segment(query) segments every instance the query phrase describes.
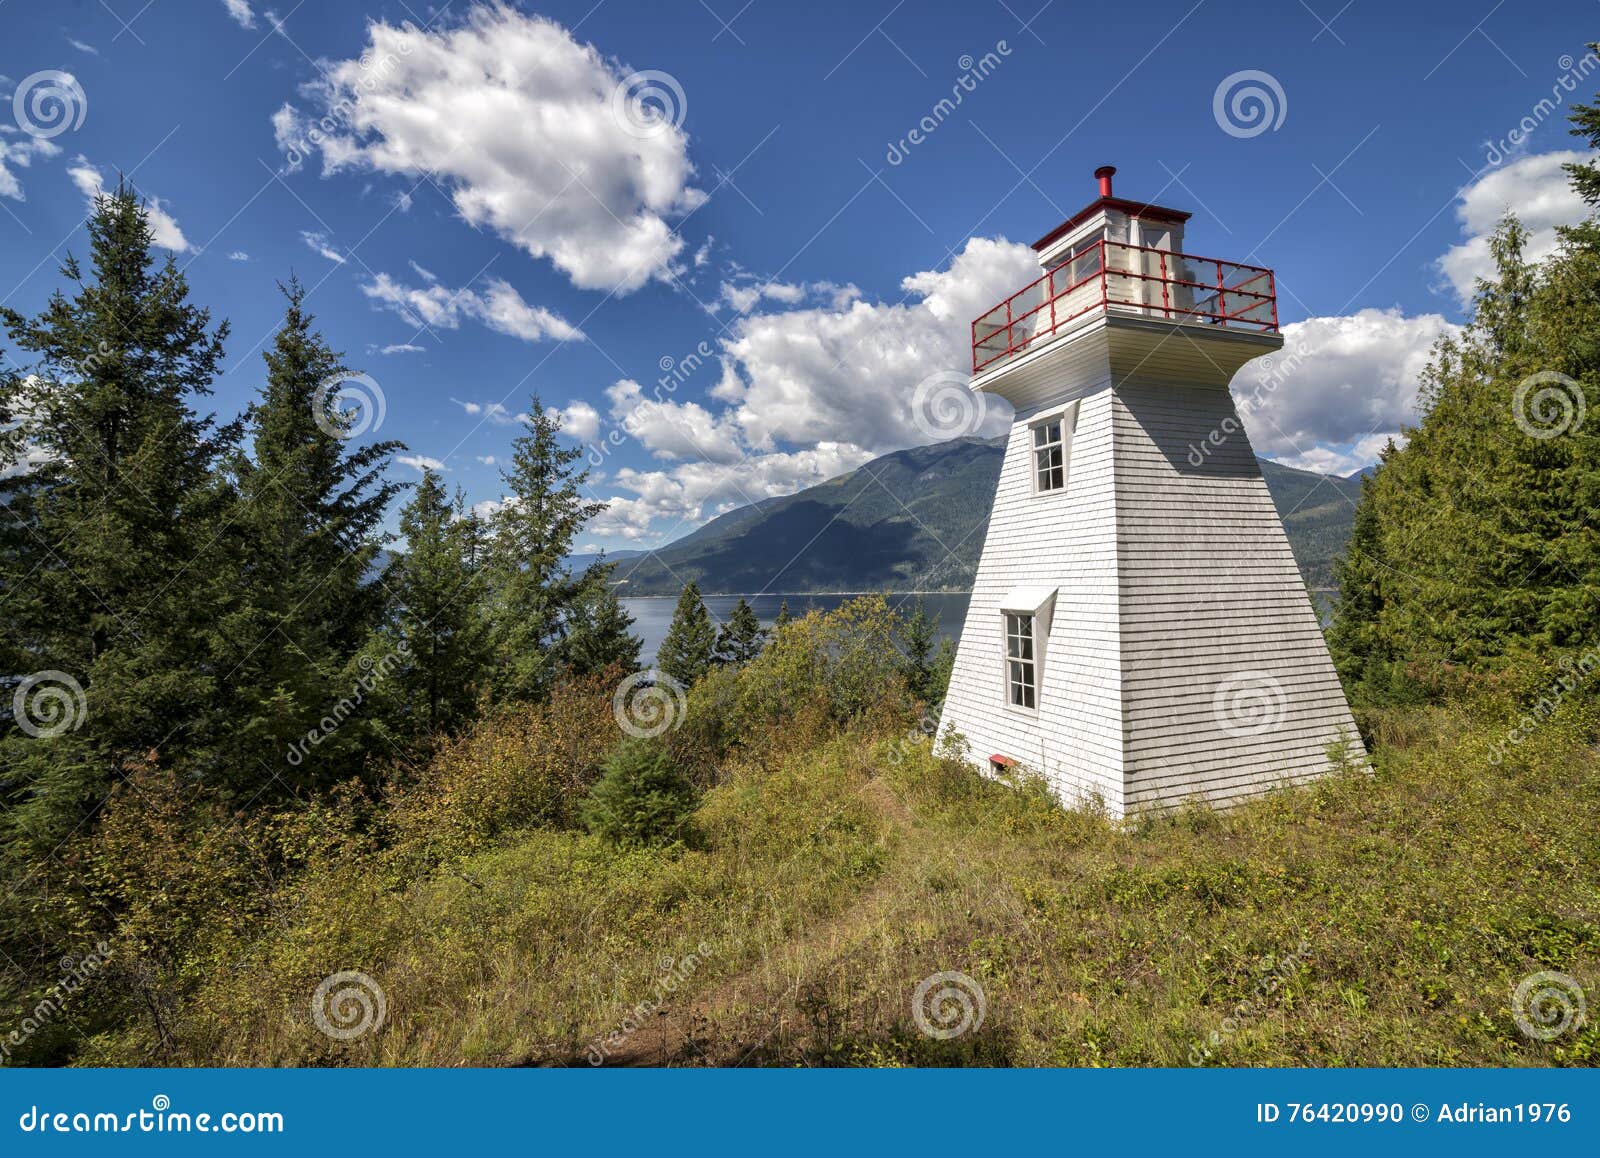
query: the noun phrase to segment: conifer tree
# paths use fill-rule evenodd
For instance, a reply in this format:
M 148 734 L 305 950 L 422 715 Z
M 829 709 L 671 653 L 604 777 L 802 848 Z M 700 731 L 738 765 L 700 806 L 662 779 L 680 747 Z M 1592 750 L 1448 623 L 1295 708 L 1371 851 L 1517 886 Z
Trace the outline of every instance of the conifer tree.
M 631 632 L 633 617 L 623 608 L 609 579 L 613 564 L 596 563 L 586 570 L 583 584 L 570 610 L 563 652 L 566 668 L 578 676 L 594 674 L 615 664 L 631 672 L 637 669 L 642 640 Z
M 348 370 L 313 325 L 300 283 L 292 281 L 282 289 L 287 300 L 284 321 L 265 357 L 268 377 L 249 416 L 253 433 L 252 455 L 237 462 L 239 505 L 230 521 L 239 572 L 235 603 L 223 624 L 223 638 L 240 641 L 239 653 L 224 656 L 230 668 L 226 764 L 249 776 L 238 790 L 252 797 L 264 786 L 248 775 L 265 761 L 290 785 L 330 783 L 360 769 L 363 718 L 344 723 L 337 735 L 288 768 L 282 755 L 352 689 L 345 666 L 380 622 L 384 590 L 369 574 L 384 539 L 377 531 L 388 503 L 402 487 L 381 478 L 382 467 L 398 442 L 375 442 L 353 448 L 346 439 L 354 416 L 338 411 L 336 385 Z
M 791 622 L 794 618 L 789 609 L 786 600 L 780 602 L 780 607 L 774 622 L 774 632 L 780 631 Z
M 451 730 L 471 718 L 487 672 L 489 641 L 484 613 L 485 577 L 475 555 L 482 528 L 459 496 L 452 504 L 436 472 L 426 472 L 399 518 L 407 549 L 397 555 L 381 580 L 396 602 L 388 629 L 367 647 L 367 668 L 390 664 L 395 651 L 404 656 L 384 685 L 382 698 L 399 718 L 394 730 L 401 736 L 432 736 Z
M 910 616 L 903 619 L 899 636 L 903 651 L 902 672 L 908 689 L 913 697 L 925 704 L 933 703 L 933 663 L 937 630 L 936 624 L 928 614 L 923 601 L 919 599 Z
M 522 699 L 543 697 L 562 666 L 562 647 L 571 613 L 585 593 L 586 577 L 573 575 L 566 561 L 576 534 L 606 504 L 584 500 L 580 493 L 589 471 L 575 465 L 582 454 L 580 447 L 563 447 L 559 441 L 560 420 L 534 397 L 521 435 L 514 440 L 510 468 L 502 473 L 507 497 L 492 519 L 489 560 L 493 590 L 494 653 L 496 693 L 499 698 Z
M 697 681 L 713 665 L 716 648 L 716 630 L 700 595 L 698 585 L 691 580 L 683 589 L 675 608 L 673 619 L 658 651 L 656 667 L 687 688 Z
M 741 597 L 726 622 L 719 631 L 715 648 L 714 662 L 725 665 L 735 665 L 745 663 L 759 655 L 765 645 L 767 634 L 749 604 Z
M 0 307 L 0 323 L 32 364 L 7 368 L 0 378 L 0 494 L 7 518 L 0 553 L 8 674 L 62 672 L 84 692 L 65 691 L 73 726 L 46 737 L 30 737 L 16 719 L 0 738 L 0 765 L 9 769 L 1 785 L 14 828 L 48 847 L 102 800 L 109 783 L 135 758 L 152 753 L 164 761 L 202 754 L 211 737 L 205 724 L 221 673 L 208 657 L 219 592 L 211 551 L 232 496 L 214 468 L 238 441 L 238 424 L 222 426 L 196 412 L 219 368 L 228 327 L 189 301 L 187 281 L 171 259 L 156 260 L 148 216 L 133 189 L 122 182 L 98 200 L 89 221 L 89 273 L 70 255 L 60 268 L 71 292 L 56 291 L 34 318 Z

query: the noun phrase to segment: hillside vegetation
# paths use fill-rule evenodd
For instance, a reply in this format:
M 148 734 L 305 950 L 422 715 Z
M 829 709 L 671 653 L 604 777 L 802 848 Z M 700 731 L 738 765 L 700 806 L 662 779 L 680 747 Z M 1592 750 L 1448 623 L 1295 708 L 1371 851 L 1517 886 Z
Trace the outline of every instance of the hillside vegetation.
M 1542 969 L 1592 977 L 1600 966 L 1600 862 L 1593 855 L 1600 786 L 1593 706 L 1572 701 L 1525 742 L 1496 757 L 1519 687 L 1485 686 L 1471 703 L 1372 715 L 1375 772 L 1341 771 L 1313 787 L 1283 790 L 1223 816 L 1199 808 L 1125 824 L 1058 805 L 1038 782 L 995 783 L 931 749 L 893 664 L 888 609 L 876 598 L 793 622 L 758 660 L 702 679 L 661 748 L 702 791 L 692 812 L 660 842 L 618 847 L 577 827 L 578 805 L 619 733 L 603 680 L 485 721 L 377 800 L 349 797 L 254 824 L 178 801 L 185 791 L 162 776 L 139 777 L 112 800 L 100 840 L 68 854 L 103 891 L 78 916 L 93 926 L 104 903 L 124 912 L 125 949 L 76 1015 L 104 1027 L 69 1050 L 84 1063 L 635 1064 L 1592 1064 L 1600 1055 L 1596 1027 L 1543 1044 L 1517 1032 L 1510 1003 L 1518 979 Z M 317 1032 L 312 1015 L 318 981 L 344 969 L 364 972 L 387 999 L 383 1026 L 346 1043 Z M 920 980 L 950 970 L 981 986 L 984 1019 L 948 1041 L 919 1032 L 912 1005 Z

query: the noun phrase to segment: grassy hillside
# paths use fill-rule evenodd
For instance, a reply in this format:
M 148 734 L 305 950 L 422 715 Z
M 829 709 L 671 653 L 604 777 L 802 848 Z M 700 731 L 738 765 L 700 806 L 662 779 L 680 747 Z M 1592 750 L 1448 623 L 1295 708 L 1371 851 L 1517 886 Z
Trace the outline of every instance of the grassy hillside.
M 749 668 L 699 684 L 689 696 L 688 722 L 668 735 L 706 790 L 673 846 L 619 850 L 571 827 L 571 801 L 615 734 L 605 686 L 490 721 L 380 808 L 321 811 L 296 840 L 302 867 L 273 880 L 265 911 L 197 913 L 190 880 L 214 870 L 231 857 L 207 846 L 211 870 L 179 861 L 162 884 L 180 920 L 175 930 L 151 914 L 178 963 L 152 953 L 143 980 L 148 1007 L 131 1003 L 126 1021 L 88 1042 L 77 1060 L 357 1064 L 1591 1065 L 1600 1060 L 1600 1028 L 1593 1024 L 1547 1043 L 1525 1037 L 1513 1023 L 1512 990 L 1541 969 L 1592 979 L 1600 972 L 1600 761 L 1592 706 L 1575 700 L 1492 764 L 1490 744 L 1502 740 L 1517 698 L 1504 688 L 1462 707 L 1373 716 L 1375 775 L 1347 771 L 1221 815 L 1199 810 L 1115 824 L 1093 810 L 1059 808 L 1037 784 L 991 782 L 933 751 L 909 728 L 916 714 L 883 666 L 883 648 L 844 645 L 871 635 L 879 616 L 807 616 L 784 646 Z M 334 971 L 360 969 L 382 986 L 388 1021 L 379 1032 L 334 1042 L 310 1025 L 310 995 Z M 948 970 L 967 974 L 982 989 L 982 1024 L 945 1041 L 920 1032 L 912 1009 L 920 982 Z
M 855 471 L 789 496 L 767 500 L 727 513 L 660 551 L 623 558 L 615 574 L 626 594 L 674 594 L 691 578 L 709 593 L 791 592 L 883 589 L 968 590 L 980 555 L 1003 455 L 1004 439 L 963 438 L 884 456 Z M 1348 537 L 1360 483 L 1261 461 L 1262 469 L 1309 587 L 1330 587 L 1333 565 Z

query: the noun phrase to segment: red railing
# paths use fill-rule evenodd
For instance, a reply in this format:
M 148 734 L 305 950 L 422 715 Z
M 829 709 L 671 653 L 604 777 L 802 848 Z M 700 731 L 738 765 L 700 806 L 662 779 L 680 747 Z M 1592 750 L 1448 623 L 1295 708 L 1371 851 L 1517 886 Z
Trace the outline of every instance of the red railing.
M 1272 332 L 1278 329 L 1274 274 L 1268 269 L 1153 248 L 1100 240 L 1065 260 L 972 323 L 973 372 L 977 372 L 1058 333 L 1067 323 L 1094 311 L 1114 309 L 1118 312 Z

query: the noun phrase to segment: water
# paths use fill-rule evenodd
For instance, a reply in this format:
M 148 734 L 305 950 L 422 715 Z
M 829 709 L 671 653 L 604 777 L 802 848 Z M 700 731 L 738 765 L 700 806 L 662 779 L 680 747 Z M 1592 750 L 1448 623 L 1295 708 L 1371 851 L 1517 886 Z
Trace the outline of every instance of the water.
M 619 602 L 634 619 L 633 632 L 642 639 L 641 663 L 651 666 L 670 624 L 677 601 L 677 596 L 623 598 Z M 909 616 L 919 598 L 936 622 L 938 635 L 958 642 L 970 596 L 968 592 L 919 595 L 889 594 L 889 604 Z M 812 610 L 830 611 L 857 596 L 848 594 L 780 594 L 745 597 L 764 626 L 771 626 L 782 604 L 787 601 L 791 615 L 798 617 Z M 711 595 L 702 598 L 715 624 L 724 623 L 741 597 L 733 595 Z

